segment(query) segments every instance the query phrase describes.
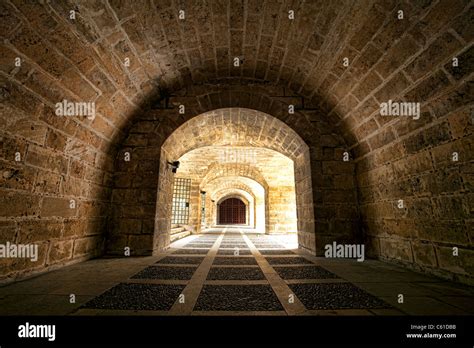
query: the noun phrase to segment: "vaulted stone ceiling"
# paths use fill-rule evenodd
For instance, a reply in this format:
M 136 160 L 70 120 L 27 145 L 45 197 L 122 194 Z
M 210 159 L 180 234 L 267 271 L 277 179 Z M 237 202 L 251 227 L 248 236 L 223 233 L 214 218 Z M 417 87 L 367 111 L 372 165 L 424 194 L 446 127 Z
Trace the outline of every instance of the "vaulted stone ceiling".
M 227 190 L 241 190 L 246 192 L 256 197 L 265 197 L 265 188 L 257 181 L 253 179 L 247 177 L 237 176 L 230 176 L 228 177 L 219 177 L 212 180 L 208 182 L 205 186 L 201 187 L 204 191 L 209 193 L 209 198 L 216 200 L 215 194 L 222 191 Z
M 43 258 L 38 267 L 70 259 L 100 255 L 105 221 L 112 214 L 119 221 L 113 228 L 140 231 L 128 237 L 113 237 L 119 248 L 132 240 L 140 244 L 153 233 L 160 146 L 180 125 L 197 115 L 223 107 L 248 108 L 274 116 L 294 130 L 310 148 L 311 166 L 298 166 L 313 179 L 298 183 L 307 190 L 302 197 L 314 200 L 315 208 L 304 207 L 306 221 L 316 221 L 316 232 L 305 222 L 298 228 L 306 232 L 299 236 L 306 246 L 333 240 L 339 231 L 345 238 L 361 230 L 376 255 L 429 269 L 439 266 L 445 273 L 466 277 L 472 250 L 469 215 L 471 211 L 472 166 L 473 40 L 473 3 L 467 0 L 433 1 L 376 0 L 294 1 L 177 1 L 155 0 L 131 1 L 36 1 L 6 0 L 0 2 L 0 112 L 2 168 L 0 210 L 7 235 L 31 238 L 31 227 L 56 234 L 57 240 L 39 237 Z M 389 100 L 420 101 L 422 117 L 416 122 L 406 117 L 380 117 L 379 105 Z M 95 119 L 56 117 L 53 106 L 64 99 L 81 102 L 95 101 L 97 110 Z M 446 245 L 456 245 L 463 251 L 454 267 Z M 411 209 L 399 210 L 395 203 L 402 197 Z M 79 202 L 77 211 L 70 212 L 69 201 L 72 197 Z M 350 162 L 340 161 L 346 151 L 350 154 Z M 187 107 L 184 115 L 178 114 L 178 105 Z M 122 160 L 126 152 L 132 155 L 130 163 Z M 454 151 L 460 156 L 458 162 L 451 161 Z M 9 269 L 29 267 L 13 263 Z M 290 104 L 295 106 L 295 114 L 288 113 Z M 240 59 L 238 68 L 233 65 L 235 56 Z M 138 214 L 144 221 L 133 221 Z
M 196 180 L 200 182 L 205 178 L 207 174 L 213 170 L 213 166 L 227 164 L 243 168 L 240 170 L 231 171 L 233 175 L 237 172 L 244 174 L 251 171 L 246 169 L 248 167 L 256 169 L 265 180 L 268 185 L 277 187 L 294 185 L 294 174 L 293 161 L 281 154 L 275 151 L 263 148 L 210 146 L 212 147 L 202 147 L 187 153 L 180 158 L 180 166 L 178 171 L 178 175 Z
M 406 89 L 409 81 L 418 81 L 428 69 L 451 55 L 473 38 L 469 27 L 470 11 L 465 11 L 468 1 L 415 2 L 379 1 L 181 1 L 49 1 L 45 3 L 15 0 L 2 3 L 2 35 L 8 42 L 2 46 L 4 70 L 46 99 L 54 102 L 68 90 L 72 99 L 96 100 L 103 118 L 94 122 L 94 129 L 108 137 L 119 131 L 136 108 L 152 95 L 176 91 L 191 84 L 200 84 L 226 78 L 264 82 L 281 85 L 307 98 L 305 107 L 315 107 L 319 110 L 314 117 L 326 118 L 344 132 L 353 133 L 359 141 L 383 125 L 376 121 L 359 122 L 377 107 L 377 101 L 393 98 Z M 429 87 L 443 77 L 435 75 L 406 95 L 434 94 Z M 29 68 L 15 74 L 14 58 L 19 53 Z M 404 73 L 395 73 L 402 64 L 428 47 L 427 52 L 407 66 Z M 453 30 L 433 41 L 434 34 L 449 22 L 453 23 Z M 242 57 L 241 67 L 233 67 L 233 57 Z M 402 26 L 397 16 L 399 10 L 404 10 L 405 18 Z M 348 69 L 340 63 L 348 57 Z M 76 19 L 70 19 L 70 11 L 75 11 Z M 294 19 L 289 19 L 289 11 L 294 11 Z M 184 19 L 179 19 L 180 10 L 184 11 Z M 379 92 L 368 97 L 376 88 Z

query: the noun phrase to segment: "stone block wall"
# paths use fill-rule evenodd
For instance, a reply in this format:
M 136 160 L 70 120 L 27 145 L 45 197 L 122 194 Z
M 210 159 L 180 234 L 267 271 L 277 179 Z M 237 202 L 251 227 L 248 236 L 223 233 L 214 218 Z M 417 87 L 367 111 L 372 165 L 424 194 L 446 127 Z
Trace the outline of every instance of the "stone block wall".
M 285 233 L 293 233 L 297 232 L 296 212 L 295 208 L 296 204 L 295 187 L 275 186 L 277 187 L 270 187 L 268 194 L 269 216 L 268 215 L 269 225 L 268 233 L 272 234 Z
M 360 234 L 358 199 L 354 174 L 355 170 L 354 162 L 350 151 L 331 140 L 318 147 L 310 147 L 312 189 L 311 194 L 313 195 L 315 228 L 316 246 L 318 255 L 324 255 L 324 245 L 334 243 L 347 243 L 362 242 Z
M 451 279 L 472 283 L 473 268 L 472 205 L 473 119 L 472 44 L 473 34 L 466 24 L 466 18 L 472 17 L 472 6 L 466 1 L 440 1 L 423 4 L 415 2 L 392 8 L 379 24 L 367 20 L 365 34 L 347 41 L 344 48 L 351 51 L 353 64 L 342 72 L 332 71 L 341 78 L 327 85 L 330 94 L 344 99 L 334 102 L 332 114 L 342 116 L 339 125 L 355 137 L 345 136 L 355 156 L 362 231 L 371 256 Z M 420 102 L 421 111 L 420 118 L 403 116 L 381 116 L 380 105 L 390 100 L 397 102 Z M 400 9 L 404 11 L 406 21 L 401 26 L 397 14 Z M 351 83 L 344 83 L 344 79 L 350 79 Z
M 105 230 L 111 179 L 111 160 L 101 149 L 105 141 L 91 131 L 79 131 L 78 123 L 55 116 L 53 109 L 41 103 L 41 97 L 23 90 L 12 82 L 2 91 L 7 95 L 31 98 L 29 105 L 21 104 L 8 97 L 1 103 L 0 158 L 1 173 L 0 182 L 0 222 L 1 226 L 0 243 L 23 244 L 38 245 L 39 257 L 35 262 L 25 259 L 1 259 L 0 281 L 5 281 L 97 256 L 102 254 L 104 245 L 103 231 Z
M 194 181 L 191 181 L 191 186 L 190 203 L 189 201 L 190 207 L 190 214 L 189 225 L 194 233 L 197 233 L 200 222 L 199 220 L 200 214 L 199 212 L 201 208 L 200 205 L 200 192 L 199 183 Z
M 172 194 L 172 185 L 169 193 L 169 183 L 174 179 L 169 174 L 166 156 L 162 152 L 161 146 L 165 138 L 165 127 L 161 127 L 163 121 L 156 118 L 153 113 L 143 115 L 130 129 L 117 154 L 115 161 L 115 169 L 113 179 L 114 184 L 111 201 L 111 212 L 108 223 L 108 231 L 107 252 L 112 254 L 123 255 L 126 247 L 130 247 L 132 255 L 144 255 L 152 253 L 155 230 L 162 230 L 169 225 L 171 221 L 156 221 L 157 209 L 165 209 L 165 207 L 157 206 L 158 192 L 166 194 L 166 202 L 171 202 L 168 197 Z M 161 116 L 165 119 L 168 111 L 164 111 Z M 159 244 L 163 247 L 166 243 L 162 240 Z M 159 183 L 160 173 L 163 178 Z M 159 187 L 164 188 L 160 192 Z
M 310 159 L 311 167 L 299 166 L 297 203 L 304 209 L 299 209 L 298 228 L 301 245 L 311 250 L 331 240 L 365 239 L 373 256 L 462 281 L 472 281 L 472 43 L 472 3 L 468 0 L 436 1 L 378 0 L 325 2 L 309 1 L 296 4 L 290 1 L 268 2 L 264 7 L 257 1 L 248 1 L 241 5 L 230 1 L 185 3 L 166 1 L 137 3 L 113 1 L 59 1 L 43 2 L 7 0 L 0 2 L 0 133 L 1 152 L 0 241 L 35 240 L 40 246 L 42 258 L 37 265 L 3 259 L 0 277 L 9 278 L 101 254 L 103 235 L 109 237 L 111 248 L 122 254 L 124 244 L 138 243 L 135 249 L 148 251 L 154 220 L 159 165 L 161 144 L 174 129 L 197 114 L 223 107 L 245 107 L 272 114 L 298 132 L 310 150 L 294 160 L 299 163 Z M 380 103 L 390 100 L 421 102 L 421 119 L 382 118 L 379 114 Z M 71 101 L 96 102 L 96 119 L 54 117 L 54 104 L 65 98 Z M 120 167 L 124 149 L 132 150 L 133 167 Z M 160 98 L 161 116 L 148 109 L 148 101 Z M 180 6 L 187 6 L 186 26 L 176 18 Z M 350 163 L 341 163 L 341 152 L 350 152 Z M 65 207 L 72 198 L 77 202 L 75 213 Z M 186 115 L 177 115 L 178 104 L 186 104 Z M 232 65 L 236 56 L 243 58 L 239 67 Z M 288 10 L 295 10 L 295 20 L 288 20 Z M 288 105 L 295 105 L 296 114 L 288 114 Z M 156 245 L 166 246 L 166 233 Z M 405 204 L 402 210 L 395 205 L 401 198 Z M 459 249 L 458 257 L 452 257 L 453 246 Z M 458 161 L 452 161 L 453 152 L 459 153 Z M 349 180 L 356 170 L 358 181 Z M 77 19 L 68 18 L 72 9 Z M 359 224 L 358 201 L 362 220 Z

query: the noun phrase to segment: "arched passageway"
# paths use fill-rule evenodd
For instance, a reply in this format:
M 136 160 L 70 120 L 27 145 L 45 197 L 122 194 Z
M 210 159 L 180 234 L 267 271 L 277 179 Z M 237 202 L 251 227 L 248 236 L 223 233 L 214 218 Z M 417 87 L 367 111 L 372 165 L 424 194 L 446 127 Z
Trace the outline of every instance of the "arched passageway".
M 0 168 L 0 245 L 35 245 L 38 259 L 0 257 L 0 282 L 9 282 L 102 256 L 130 257 L 129 272 L 120 259 L 112 269 L 128 282 L 134 262 L 143 266 L 140 256 L 160 257 L 167 253 L 184 251 L 169 247 L 173 228 L 197 243 L 188 249 L 199 252 L 199 244 L 211 244 L 204 263 L 211 275 L 211 263 L 230 254 L 225 245 L 243 246 L 250 254 L 238 256 L 256 261 L 264 274 L 278 274 L 280 284 L 266 283 L 280 295 L 286 281 L 297 275 L 270 263 L 272 257 L 298 258 L 295 262 L 319 263 L 313 256 L 323 257 L 330 272 L 355 284 L 367 279 L 381 298 L 392 291 L 386 280 L 401 279 L 412 289 L 412 278 L 422 283 L 414 293 L 421 293 L 426 306 L 393 305 L 405 313 L 420 313 L 420 308 L 443 308 L 449 301 L 448 313 L 465 312 L 469 296 L 447 296 L 440 281 L 407 271 L 421 271 L 451 281 L 473 284 L 472 188 L 473 162 L 472 2 L 465 0 L 439 1 L 220 1 L 32 1 L 6 0 L 0 2 Z M 244 234 L 211 236 L 201 233 L 217 224 L 217 202 L 227 195 L 240 195 L 248 201 L 248 222 L 264 242 Z M 324 254 L 326 245 L 364 245 L 367 257 L 382 260 L 340 267 Z M 299 256 L 282 247 L 272 256 L 271 244 L 284 234 L 297 235 Z M 382 109 L 393 102 L 414 102 L 414 115 L 383 114 Z M 319 307 L 311 285 L 301 284 L 293 290 L 309 308 Z M 96 272 L 94 282 L 105 278 L 115 285 L 113 275 Z M 62 105 L 72 105 L 72 115 L 60 112 Z M 311 276 L 335 279 L 321 270 Z M 172 198 L 179 187 L 188 187 L 180 197 Z M 51 287 L 32 281 L 38 291 Z M 78 266 L 87 275 L 91 262 Z M 430 283 L 437 283 L 433 292 L 423 290 Z M 285 306 L 286 314 L 302 313 Z M 352 286 L 349 293 L 359 294 Z
M 156 221 L 154 235 L 154 250 L 159 251 L 168 246 L 170 229 L 170 211 L 165 209 L 172 198 L 172 189 L 174 178 L 191 178 L 194 192 L 194 216 L 189 223 L 198 232 L 200 228 L 199 209 L 204 203 L 199 201 L 203 196 L 197 194 L 212 188 L 212 184 L 217 179 L 230 184 L 249 179 L 255 181 L 265 190 L 258 200 L 265 202 L 265 220 L 260 212 L 255 214 L 257 225 L 265 224 L 265 233 L 279 233 L 292 232 L 302 236 L 310 234 L 305 229 L 314 230 L 314 217 L 307 212 L 312 212 L 312 194 L 308 191 L 311 178 L 309 147 L 295 131 L 276 118 L 264 113 L 242 108 L 226 108 L 216 110 L 199 115 L 186 122 L 170 135 L 161 148 L 160 159 L 160 171 Z M 301 237 L 300 245 L 310 250 L 315 250 L 315 240 L 308 241 Z M 180 161 L 180 168 L 175 172 L 168 170 L 169 163 Z
M 248 211 L 249 207 L 240 198 L 236 197 L 229 197 L 231 198 L 226 198 L 217 203 L 217 209 L 218 221 L 217 221 L 219 225 L 246 225 L 248 222 Z

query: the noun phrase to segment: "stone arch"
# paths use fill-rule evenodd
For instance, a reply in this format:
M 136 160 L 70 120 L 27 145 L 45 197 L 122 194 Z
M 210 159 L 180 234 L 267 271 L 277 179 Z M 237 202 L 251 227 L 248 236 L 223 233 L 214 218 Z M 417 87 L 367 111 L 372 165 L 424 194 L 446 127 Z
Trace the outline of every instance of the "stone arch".
M 237 198 L 243 201 L 247 206 L 249 202 L 248 199 L 246 199 L 244 195 L 243 195 L 238 192 L 228 192 L 219 198 L 216 202 L 218 204 L 223 201 L 230 198 Z
M 299 135 L 287 125 L 274 117 L 258 111 L 241 108 L 231 108 L 229 109 L 220 109 L 204 113 L 193 118 L 178 128 L 162 145 L 160 159 L 160 169 L 157 217 L 156 216 L 153 250 L 161 250 L 167 247 L 168 243 L 167 237 L 170 229 L 169 218 L 170 212 L 162 209 L 171 201 L 171 189 L 172 175 L 166 169 L 169 163 L 174 161 L 186 153 L 202 146 L 220 145 L 241 146 L 245 145 L 266 148 L 280 153 L 293 160 L 295 180 L 297 218 L 299 222 L 297 229 L 300 236 L 308 236 L 313 235 L 313 239 L 301 237 L 301 246 L 315 251 L 314 226 L 312 194 L 308 194 L 311 190 L 311 169 L 309 148 Z M 226 163 L 213 165 L 202 181 L 201 187 L 205 186 L 208 181 L 220 177 L 227 177 L 232 176 L 245 177 L 255 180 L 265 188 L 265 200 L 266 228 L 267 232 L 279 230 L 278 226 L 283 225 L 277 218 L 271 219 L 268 211 L 270 198 L 276 195 L 275 190 L 270 190 L 262 175 L 250 164 Z M 302 230 L 303 227 L 310 230 Z
M 237 196 L 242 197 L 246 200 L 248 208 L 248 226 L 257 229 L 256 220 L 257 216 L 256 212 L 257 210 L 256 197 L 251 191 L 247 191 L 241 188 L 236 187 L 232 188 L 225 188 L 217 190 L 214 194 L 214 200 L 217 204 L 226 197 Z M 265 218 L 264 214 L 261 218 Z
M 212 199 L 218 199 L 219 196 L 221 192 L 229 190 L 240 190 L 241 192 L 245 192 L 250 195 L 254 197 L 254 193 L 252 189 L 247 185 L 240 182 L 229 182 L 227 181 L 223 183 L 214 187 L 213 188 L 211 193 L 210 196 Z
M 268 190 L 256 180 L 247 177 L 232 176 L 228 177 L 218 177 L 208 182 L 204 189 L 212 191 L 214 187 L 216 191 L 223 187 L 228 187 L 223 190 L 233 190 L 237 189 L 250 194 L 254 198 L 255 204 L 255 218 L 260 217 L 256 221 L 256 230 L 260 232 L 265 232 L 268 228 L 268 217 L 269 213 L 268 200 Z
M 470 271 L 469 212 L 469 188 L 466 170 L 472 158 L 472 130 L 469 111 L 472 107 L 472 69 L 447 69 L 452 57 L 469 57 L 472 33 L 467 29 L 473 6 L 463 0 L 450 7 L 451 15 L 445 15 L 444 2 L 410 3 L 410 25 L 399 27 L 393 2 L 299 2 L 297 20 L 289 22 L 285 16 L 293 3 L 287 0 L 263 7 L 248 1 L 239 6 L 195 2 L 185 9 L 195 18 L 223 18 L 219 26 L 195 22 L 185 27 L 175 19 L 180 2 L 147 1 L 138 6 L 136 2 L 114 1 L 106 3 L 78 1 L 82 26 L 64 20 L 70 10 L 64 1 L 46 1 L 24 4 L 2 3 L 4 16 L 15 23 L 5 34 L 1 83 L 4 139 L 5 171 L 20 173 L 6 180 L 0 196 L 9 239 L 28 232 L 30 223 L 46 230 L 69 230 L 68 235 L 53 240 L 39 239 L 43 260 L 33 266 L 17 263 L 4 268 L 16 274 L 102 255 L 104 231 L 111 231 L 107 249 L 121 254 L 123 245 L 147 244 L 154 225 L 160 144 L 182 123 L 203 112 L 224 107 L 246 107 L 274 115 L 297 131 L 310 148 L 316 234 L 326 241 L 349 238 L 349 230 L 356 231 L 358 218 L 376 255 L 463 278 Z M 408 179 L 435 182 L 454 171 L 459 185 L 434 189 L 432 214 L 404 217 L 399 225 L 393 223 L 397 215 L 384 216 L 386 201 L 394 202 Z M 384 120 L 377 115 L 381 101 L 408 99 L 424 100 L 422 121 L 415 128 L 408 119 Z M 54 105 L 63 97 L 73 101 L 96 101 L 96 120 L 55 118 Z M 449 261 L 447 243 L 463 250 L 458 261 Z M 134 66 L 126 68 L 121 59 L 122 48 L 129 48 Z M 237 31 L 229 19 L 255 12 L 252 21 L 239 21 Z M 233 53 L 243 54 L 246 62 L 237 69 L 231 65 Z M 413 193 L 412 206 L 427 206 L 426 197 Z M 15 56 L 20 55 L 30 72 L 14 67 Z M 340 163 L 341 151 L 351 150 L 352 163 Z M 456 163 L 445 160 L 453 151 L 466 154 Z M 74 197 L 79 207 L 73 214 L 67 209 L 67 202 Z M 345 70 L 340 61 L 350 53 L 351 65 Z M 420 233 L 406 238 L 404 229 L 421 229 Z M 186 115 L 178 115 L 176 104 L 186 104 Z M 11 154 L 20 152 L 25 161 L 17 164 Z M 125 165 L 122 152 L 130 152 L 133 158 Z M 289 104 L 296 105 L 295 115 L 287 114 Z M 388 175 L 397 178 L 391 184 L 383 181 Z M 356 184 L 362 210 L 357 208 Z M 456 225 L 456 233 L 443 235 Z M 419 38 L 410 28 L 420 28 Z M 69 48 L 81 46 L 83 54 Z M 355 168 L 357 161 L 357 183 L 353 179 Z M 387 188 L 380 194 L 377 187 L 383 185 Z M 397 48 L 410 46 L 410 52 Z M 120 231 L 133 231 L 124 237 Z
M 220 211 L 219 210 L 222 203 L 230 199 L 236 199 L 241 202 L 242 202 L 245 207 L 245 221 L 244 225 L 248 225 L 250 221 L 250 210 L 252 207 L 250 206 L 250 202 L 245 196 L 238 192 L 234 190 L 233 192 L 229 192 L 225 194 L 217 200 L 215 204 L 216 204 L 217 209 L 216 210 L 217 213 L 216 220 L 217 225 L 225 225 L 219 222 Z
M 203 179 L 200 186 L 205 187 L 210 182 L 220 177 L 242 177 L 251 179 L 259 183 L 263 187 L 268 191 L 268 184 L 263 176 L 258 169 L 251 165 L 237 164 L 217 164 L 211 166 L 209 170 Z
M 301 245 L 314 253 L 317 249 L 322 252 L 322 246 L 326 242 L 352 240 L 357 234 L 357 215 L 345 216 L 341 213 L 345 206 L 358 208 L 354 181 L 354 163 L 342 161 L 342 155 L 347 149 L 342 138 L 327 126 L 316 110 L 303 111 L 297 108 L 294 114 L 288 114 L 288 105 L 302 100 L 293 97 L 283 88 L 253 82 L 244 87 L 240 86 L 222 84 L 219 89 L 214 86 L 196 85 L 185 89 L 170 98 L 169 103 L 170 108 L 157 107 L 139 115 L 117 154 L 114 195 L 119 199 L 112 202 L 112 215 L 110 221 L 109 236 L 107 244 L 109 252 L 121 252 L 123 245 L 133 244 L 139 245 L 144 254 L 151 252 L 150 239 L 155 230 L 167 230 L 167 219 L 154 220 L 153 208 L 166 216 L 166 207 L 160 204 L 156 205 L 156 191 L 165 196 L 171 194 L 167 188 L 172 177 L 164 178 L 167 160 L 176 160 L 160 149 L 171 133 L 188 121 L 195 122 L 194 116 L 207 113 L 214 122 L 212 126 L 217 127 L 224 119 L 243 123 L 258 122 L 257 115 L 262 116 L 262 109 L 279 120 L 272 122 L 286 132 L 278 132 L 280 144 L 282 139 L 300 138 L 307 146 L 308 151 L 294 159 L 295 177 L 308 179 L 297 179 L 296 183 L 305 193 L 297 196 L 302 201 L 311 203 L 301 210 L 303 218 L 298 215 L 298 228 Z M 129 221 L 119 213 L 123 209 L 130 212 L 129 206 L 141 213 L 134 217 L 134 222 L 141 219 L 141 225 L 137 225 L 137 232 L 126 235 L 120 232 L 129 229 Z M 141 207 L 134 208 L 137 204 L 123 198 L 135 194 L 145 190 L 147 194 Z M 168 243 L 164 232 L 153 244 L 157 248 L 162 248 Z M 333 174 L 340 176 L 345 182 L 344 188 L 334 180 L 329 180 Z M 180 116 L 177 110 L 179 104 L 186 104 L 186 113 Z M 131 153 L 131 163 L 125 164 L 122 159 L 125 152 Z M 287 147 L 288 154 L 294 157 L 298 150 L 294 141 L 292 151 Z M 240 113 L 222 109 L 229 106 L 240 107 Z M 170 150 L 177 156 L 183 152 L 183 146 L 178 146 L 176 150 Z M 217 108 L 222 116 L 221 121 L 214 112 Z M 159 175 L 163 178 L 156 187 Z M 267 139 L 275 139 L 273 134 Z M 182 127 L 190 132 L 189 127 Z M 312 165 L 304 166 L 309 161 Z M 275 144 L 277 150 L 282 148 Z M 199 146 L 192 142 L 191 146 Z
M 223 145 L 238 146 L 247 145 L 271 149 L 281 153 L 292 159 L 299 157 L 303 152 L 308 151 L 308 147 L 300 136 L 286 124 L 275 117 L 259 111 L 242 108 L 223 108 L 201 114 L 189 120 L 174 131 L 163 144 L 162 149 L 172 158 L 179 158 L 185 153 L 199 147 L 215 145 Z

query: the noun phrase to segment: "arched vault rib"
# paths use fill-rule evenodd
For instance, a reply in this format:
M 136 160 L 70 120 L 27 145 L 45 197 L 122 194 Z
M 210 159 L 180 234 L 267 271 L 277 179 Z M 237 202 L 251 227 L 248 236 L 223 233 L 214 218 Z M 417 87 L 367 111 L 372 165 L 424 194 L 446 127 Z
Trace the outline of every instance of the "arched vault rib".
M 178 158 L 190 151 L 205 146 L 248 146 L 261 147 L 274 150 L 294 160 L 308 150 L 308 146 L 299 135 L 286 124 L 274 117 L 258 111 L 241 108 L 224 108 L 205 113 L 191 119 L 176 129 L 163 144 L 162 148 L 170 158 Z
M 208 184 L 210 182 L 218 178 L 233 177 L 241 177 L 250 179 L 256 182 L 262 186 L 266 190 L 268 190 L 268 185 L 265 179 L 262 175 L 259 170 L 254 167 L 249 165 L 239 164 L 214 164 L 203 179 L 200 186 L 201 188 L 205 188 Z
M 228 198 L 231 197 L 238 197 L 243 199 L 246 204 L 250 204 L 249 203 L 254 201 L 254 196 L 245 191 L 238 189 L 225 189 L 220 191 L 216 194 L 214 201 L 218 204 L 223 200 Z
M 239 190 L 245 192 L 246 192 L 250 195 L 255 196 L 255 193 L 253 189 L 249 186 L 239 181 L 224 181 L 224 182 L 220 184 L 216 184 L 212 186 L 208 184 L 210 197 L 215 200 L 222 191 L 231 190 Z

